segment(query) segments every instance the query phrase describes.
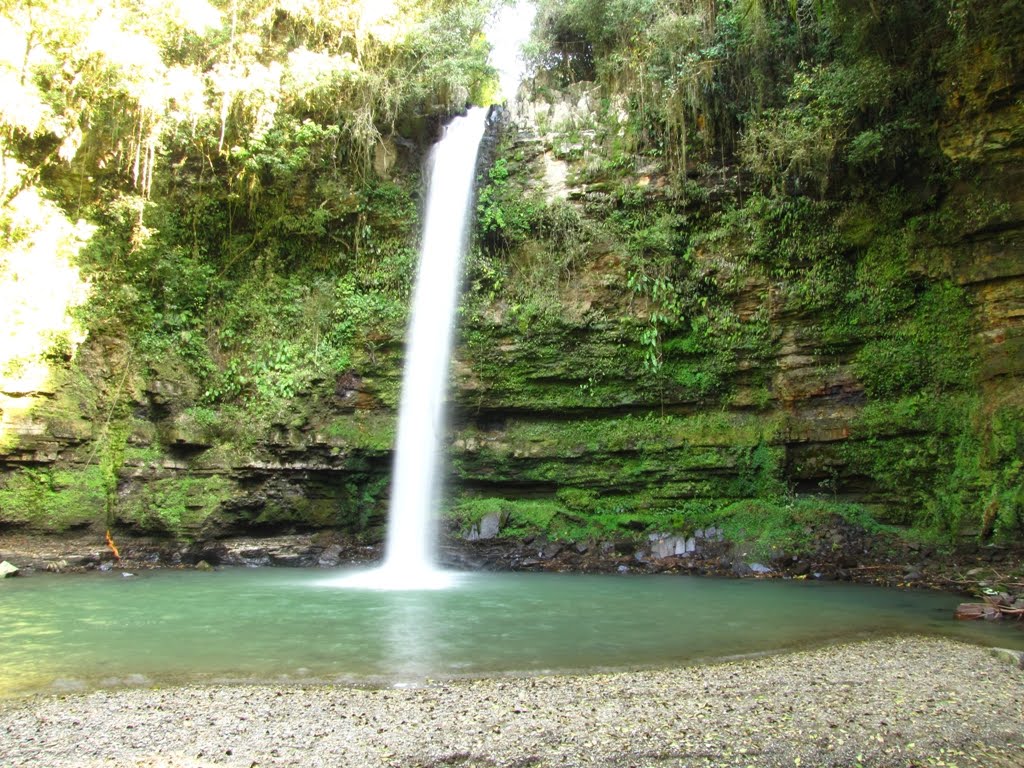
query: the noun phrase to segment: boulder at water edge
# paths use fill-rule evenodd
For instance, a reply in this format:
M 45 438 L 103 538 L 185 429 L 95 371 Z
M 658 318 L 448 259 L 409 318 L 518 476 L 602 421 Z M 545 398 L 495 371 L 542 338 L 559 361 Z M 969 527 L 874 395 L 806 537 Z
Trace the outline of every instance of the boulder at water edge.
M 5 560 L 0 563 L 0 578 L 5 578 L 17 576 L 19 572 L 19 569 L 8 561 Z

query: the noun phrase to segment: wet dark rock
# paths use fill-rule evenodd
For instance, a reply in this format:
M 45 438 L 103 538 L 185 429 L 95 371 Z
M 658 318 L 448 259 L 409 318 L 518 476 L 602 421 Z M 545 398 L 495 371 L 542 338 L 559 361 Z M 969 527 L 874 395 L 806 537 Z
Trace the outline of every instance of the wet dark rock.
M 93 553 L 78 555 L 70 555 L 64 559 L 65 567 L 78 568 L 83 568 L 91 565 L 98 564 L 100 560 L 99 556 Z
M 332 544 L 323 551 L 318 558 L 317 565 L 321 567 L 334 567 L 340 564 L 342 554 L 342 547 L 337 544 Z
M 312 563 L 311 554 L 299 552 L 289 552 L 285 553 L 275 554 L 270 555 L 271 564 L 275 566 L 286 567 L 309 567 Z
M 198 543 L 186 549 L 181 554 L 181 562 L 185 564 L 193 565 L 201 561 L 205 561 L 211 565 L 220 565 L 226 560 L 228 556 L 226 547 L 222 544 L 216 543 Z
M 234 551 L 229 551 L 228 560 L 229 564 L 256 565 L 271 565 L 271 559 L 266 550 L 258 547 L 256 548 L 247 548 Z
M 546 542 L 538 551 L 538 557 L 544 560 L 548 560 L 557 556 L 564 549 L 564 545 L 558 542 Z
M 742 561 L 737 561 L 733 564 L 732 569 L 733 575 L 740 577 L 744 577 L 752 575 L 754 572 L 750 565 Z

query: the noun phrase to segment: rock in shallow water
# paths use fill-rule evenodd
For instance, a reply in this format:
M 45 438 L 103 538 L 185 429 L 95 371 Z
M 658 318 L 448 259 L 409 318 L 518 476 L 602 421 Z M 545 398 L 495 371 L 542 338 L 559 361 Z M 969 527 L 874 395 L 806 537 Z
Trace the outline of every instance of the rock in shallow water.
M 0 578 L 5 578 L 17 576 L 19 572 L 19 569 L 8 561 L 5 560 L 0 563 Z
M 340 564 L 342 549 L 340 545 L 335 544 L 326 548 L 320 555 L 316 564 L 320 567 L 334 567 Z

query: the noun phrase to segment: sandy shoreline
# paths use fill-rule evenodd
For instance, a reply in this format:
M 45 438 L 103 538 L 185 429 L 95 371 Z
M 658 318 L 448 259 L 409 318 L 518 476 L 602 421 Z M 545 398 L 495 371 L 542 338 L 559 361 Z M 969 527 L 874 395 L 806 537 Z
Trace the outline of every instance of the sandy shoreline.
M 909 637 L 887 639 L 715 665 L 625 673 L 474 680 L 432 684 L 424 688 L 372 690 L 331 686 L 195 686 L 36 697 L 0 702 L 0 766 L 177 766 L 195 768 L 202 766 L 430 766 L 797 766 L 1024 766 L 1024 671 L 998 660 L 986 649 L 943 639 Z

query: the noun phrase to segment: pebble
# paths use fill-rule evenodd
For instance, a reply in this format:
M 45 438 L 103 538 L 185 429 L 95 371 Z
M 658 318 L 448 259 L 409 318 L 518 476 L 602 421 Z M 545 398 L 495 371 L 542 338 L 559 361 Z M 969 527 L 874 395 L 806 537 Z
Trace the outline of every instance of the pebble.
M 535 767 L 678 768 L 814 766 L 824 768 L 859 765 L 870 768 L 976 765 L 1003 768 L 1024 765 L 1024 671 L 992 657 L 986 649 L 944 639 L 907 637 L 885 639 L 712 665 L 589 675 L 497 678 L 425 682 L 417 687 L 373 689 L 331 685 L 192 686 L 70 693 L 0 701 L 0 766 L 62 768 L 191 768 L 214 766 L 334 768 L 354 767 L 489 768 Z

